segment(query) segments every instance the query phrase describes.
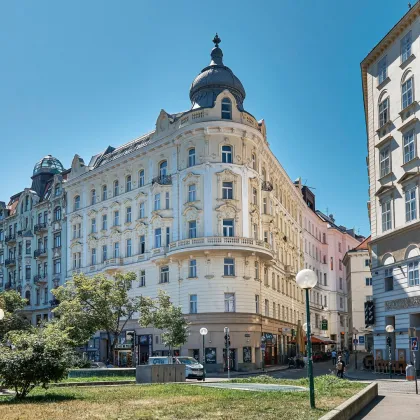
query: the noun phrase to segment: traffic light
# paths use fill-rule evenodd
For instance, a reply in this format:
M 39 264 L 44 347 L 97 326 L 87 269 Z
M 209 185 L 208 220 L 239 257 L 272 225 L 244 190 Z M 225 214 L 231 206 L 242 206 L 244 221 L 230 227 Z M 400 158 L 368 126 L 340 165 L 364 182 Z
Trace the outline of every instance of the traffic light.
M 225 342 L 225 347 L 230 347 L 230 336 L 229 334 L 225 334 L 224 338 Z
M 391 346 L 392 341 L 391 337 L 387 337 L 386 341 L 388 346 Z

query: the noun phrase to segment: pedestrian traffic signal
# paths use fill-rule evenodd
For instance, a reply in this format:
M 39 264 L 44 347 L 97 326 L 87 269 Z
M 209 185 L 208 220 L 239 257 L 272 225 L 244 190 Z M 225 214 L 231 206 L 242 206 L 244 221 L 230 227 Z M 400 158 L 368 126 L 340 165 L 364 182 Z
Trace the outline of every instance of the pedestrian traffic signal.
M 391 337 L 387 337 L 386 341 L 388 346 L 391 346 L 392 341 Z

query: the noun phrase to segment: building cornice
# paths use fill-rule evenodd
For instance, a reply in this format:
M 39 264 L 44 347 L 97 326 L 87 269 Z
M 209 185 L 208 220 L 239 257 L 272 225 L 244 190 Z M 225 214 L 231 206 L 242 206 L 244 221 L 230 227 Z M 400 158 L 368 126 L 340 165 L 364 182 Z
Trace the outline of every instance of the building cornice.
M 385 235 L 382 235 L 371 240 L 370 245 L 370 246 L 375 245 L 381 242 L 389 240 L 393 240 L 396 236 L 405 234 L 411 230 L 415 230 L 420 228 L 420 221 L 416 222 L 408 225 L 397 229 Z

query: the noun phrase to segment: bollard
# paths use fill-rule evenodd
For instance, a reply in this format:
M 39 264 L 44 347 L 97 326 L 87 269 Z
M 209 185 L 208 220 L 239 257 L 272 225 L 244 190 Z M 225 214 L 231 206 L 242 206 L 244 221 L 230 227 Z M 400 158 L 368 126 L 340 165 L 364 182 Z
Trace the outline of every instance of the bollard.
M 413 365 L 409 363 L 408 363 L 406 367 L 406 380 L 409 381 L 414 381 L 415 377 L 415 369 Z

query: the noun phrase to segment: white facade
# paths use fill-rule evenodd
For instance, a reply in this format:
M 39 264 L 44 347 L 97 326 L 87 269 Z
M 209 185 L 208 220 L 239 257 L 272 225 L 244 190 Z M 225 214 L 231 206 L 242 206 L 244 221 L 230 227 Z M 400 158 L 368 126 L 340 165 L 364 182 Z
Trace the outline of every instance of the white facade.
M 366 122 L 368 139 L 368 169 L 370 185 L 370 214 L 372 237 L 371 243 L 373 291 L 375 306 L 374 346 L 376 359 L 388 357 L 385 327 L 392 324 L 396 330 L 392 335 L 392 359 L 410 360 L 408 333 L 409 327 L 420 327 L 419 240 L 419 150 L 418 146 L 419 114 L 418 98 L 420 98 L 419 84 L 416 78 L 419 72 L 420 38 L 420 4 L 416 3 L 361 63 Z
M 215 370 L 223 368 L 223 326 L 229 326 L 235 369 L 244 369 L 261 365 L 261 336 L 267 338 L 266 363 L 279 362 L 290 350 L 291 331 L 304 316 L 303 292 L 295 284 L 295 275 L 303 266 L 302 214 L 305 207 L 299 188 L 291 181 L 269 148 L 264 124 L 242 109 L 241 91 L 236 89 L 238 82 L 235 78 L 235 86 L 213 92 L 215 99 L 212 107 L 200 107 L 195 104 L 192 110 L 174 116 L 161 111 L 156 123 L 156 130 L 131 142 L 93 157 L 88 166 L 76 155 L 72 164 L 72 171 L 66 186 L 68 219 L 67 232 L 69 239 L 67 273 L 68 279 L 76 272 L 92 274 L 117 270 L 132 271 L 137 274 L 137 284 L 133 285 L 132 294 L 156 296 L 159 289 L 167 291 L 174 303 L 181 306 L 191 323 L 189 342 L 180 351 L 202 358 L 200 327 L 206 326 L 209 331 L 205 341 L 206 355 L 213 352 L 214 361 L 208 360 Z M 215 65 L 227 71 L 221 62 L 221 50 L 216 46 L 212 53 L 212 64 L 207 68 L 210 73 Z M 133 322 L 130 326 L 139 335 L 148 333 Z

